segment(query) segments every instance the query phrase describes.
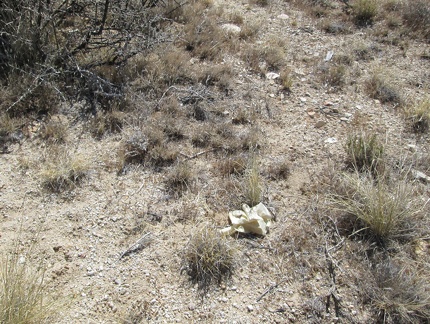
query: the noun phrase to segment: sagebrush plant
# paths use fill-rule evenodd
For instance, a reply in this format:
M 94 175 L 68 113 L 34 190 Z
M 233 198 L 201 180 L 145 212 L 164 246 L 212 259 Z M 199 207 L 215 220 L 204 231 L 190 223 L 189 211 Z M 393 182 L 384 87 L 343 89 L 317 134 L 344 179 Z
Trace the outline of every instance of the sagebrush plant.
M 406 114 L 411 123 L 412 128 L 414 132 L 421 133 L 425 133 L 429 131 L 430 125 L 430 98 L 426 98 L 421 101 L 406 108 Z
M 53 296 L 49 293 L 45 278 L 45 272 L 43 268 L 35 269 L 31 267 L 29 261 L 25 259 L 28 255 L 21 255 L 16 247 L 13 252 L 4 256 L 0 261 L 0 322 L 6 324 L 21 324 L 44 323 L 52 322 L 53 317 L 57 311 L 57 305 L 55 305 Z
M 236 264 L 236 254 L 237 250 L 233 240 L 220 234 L 218 230 L 210 227 L 207 227 L 199 230 L 192 236 L 182 252 L 181 271 L 186 273 L 189 277 L 192 283 L 196 283 L 201 291 L 206 292 L 214 284 L 218 284 L 225 280 L 228 280 L 233 274 Z
M 365 26 L 372 25 L 376 16 L 378 12 L 378 2 L 375 0 L 355 0 L 352 5 L 353 17 L 355 24 L 362 27 Z
M 88 159 L 81 155 L 73 155 L 65 149 L 54 149 L 48 153 L 48 154 L 41 169 L 40 176 L 43 187 L 54 192 L 62 192 L 60 191 L 71 189 L 75 187 L 89 174 L 90 166 Z
M 365 134 L 356 134 L 348 137 L 345 148 L 347 156 L 347 161 L 348 166 L 360 172 L 370 171 L 374 173 L 380 170 L 380 168 L 383 168 L 383 160 L 384 146 L 380 143 L 375 134 L 371 135 Z
M 417 235 L 418 217 L 420 209 L 414 197 L 414 193 L 412 188 L 408 183 L 406 179 L 401 179 L 389 185 L 382 176 L 376 180 L 371 174 L 363 174 L 355 173 L 351 175 L 345 174 L 342 180 L 344 182 L 341 186 L 344 188 L 342 193 L 334 195 L 334 201 L 340 211 L 355 219 L 356 224 L 359 228 L 357 232 L 367 233 L 370 238 L 379 244 L 384 245 L 391 240 L 403 240 L 410 239 Z

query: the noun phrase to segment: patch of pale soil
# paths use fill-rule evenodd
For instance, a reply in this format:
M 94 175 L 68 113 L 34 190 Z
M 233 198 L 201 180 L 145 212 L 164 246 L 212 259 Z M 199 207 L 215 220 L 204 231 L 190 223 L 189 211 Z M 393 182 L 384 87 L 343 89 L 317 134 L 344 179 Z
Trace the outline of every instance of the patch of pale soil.
M 204 299 L 180 272 L 181 252 L 193 231 L 201 225 L 214 223 L 221 228 L 228 224 L 227 206 L 211 205 L 211 194 L 218 192 L 217 183 L 211 180 L 211 165 L 218 157 L 211 153 L 190 162 L 199 171 L 194 190 L 178 200 L 167 194 L 162 181 L 167 175 L 140 168 L 119 176 L 108 167 L 115 159 L 122 136 L 117 135 L 98 141 L 72 127 L 67 144 L 73 152 L 83 154 L 93 167 L 93 171 L 81 185 L 68 193 L 60 195 L 46 193 L 40 186 L 40 161 L 46 148 L 36 139 L 12 147 L 12 153 L 0 155 L 0 250 L 4 253 L 13 240 L 19 238 L 23 251 L 35 243 L 34 255 L 27 257 L 33 261 L 43 259 L 47 265 L 47 278 L 55 289 L 63 292 L 71 300 L 62 311 L 57 323 L 113 323 L 127 317 L 132 305 L 140 305 L 145 322 L 183 323 L 189 322 L 268 323 L 305 322 L 312 310 L 325 308 L 331 285 L 322 250 L 320 261 L 303 258 L 301 267 L 291 265 L 292 255 L 274 253 L 274 247 L 281 237 L 288 237 L 292 231 L 303 230 L 313 203 L 311 187 L 316 184 L 322 171 L 334 163 L 343 162 L 345 141 L 348 135 L 361 129 L 378 133 L 386 143 L 387 151 L 395 158 L 408 154 L 411 146 L 420 153 L 428 149 L 428 138 L 417 138 L 405 129 L 404 120 L 396 109 L 369 98 L 363 91 L 363 82 L 375 67 L 384 66 L 394 75 L 393 83 L 403 89 L 407 96 L 421 98 L 428 89 L 429 62 L 418 58 L 424 44 L 411 40 L 406 57 L 396 47 L 377 43 L 380 50 L 374 60 L 367 62 L 353 61 L 344 89 L 335 91 L 318 80 L 317 67 L 322 64 L 327 52 L 349 53 L 357 42 L 371 44 L 376 43 L 369 31 L 355 31 L 349 35 L 328 35 L 318 29 L 315 22 L 283 1 L 275 1 L 267 8 L 260 8 L 245 2 L 219 0 L 215 3 L 226 11 L 239 11 L 247 22 L 258 21 L 262 23 L 257 42 L 264 42 L 272 36 L 285 39 L 288 64 L 295 78 L 291 95 L 282 93 L 277 83 L 251 73 L 237 56 L 224 58 L 234 63 L 234 96 L 221 102 L 228 112 L 242 106 L 259 111 L 257 122 L 263 143 L 260 163 L 263 167 L 285 158 L 290 161 L 292 175 L 285 181 L 266 181 L 265 201 L 278 218 L 268 237 L 252 240 L 244 239 L 239 242 L 238 267 L 231 281 L 213 289 Z M 337 284 L 345 318 L 352 322 L 362 323 L 369 319 L 369 311 L 358 302 L 354 268 L 347 264 L 340 264 Z M 149 236 L 144 248 L 120 259 L 122 254 L 145 234 Z M 332 305 L 322 322 L 331 322 L 337 319 Z M 310 232 L 309 240 L 324 244 L 323 240 Z M 28 169 L 22 169 L 23 160 L 31 162 Z M 251 91 L 251 98 L 241 95 Z

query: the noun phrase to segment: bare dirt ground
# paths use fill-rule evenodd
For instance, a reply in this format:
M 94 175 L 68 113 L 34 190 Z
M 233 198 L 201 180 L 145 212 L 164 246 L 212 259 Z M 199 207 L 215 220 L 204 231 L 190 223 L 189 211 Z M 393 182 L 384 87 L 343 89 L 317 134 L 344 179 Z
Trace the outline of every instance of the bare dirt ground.
M 47 268 L 45 277 L 52 289 L 68 300 L 55 323 L 88 323 L 141 322 L 287 323 L 322 322 L 363 323 L 376 322 L 373 305 L 364 301 L 362 285 L 367 281 L 360 269 L 366 268 L 357 242 L 346 237 L 331 237 L 326 228 L 332 226 L 320 185 L 331 169 L 339 173 L 345 159 L 345 145 L 348 135 L 362 130 L 374 134 L 384 143 L 386 155 L 393 163 L 429 154 L 429 136 L 412 133 L 403 115 L 394 105 L 370 98 L 365 91 L 365 81 L 378 69 L 383 70 L 390 83 L 407 99 L 419 100 L 429 93 L 430 61 L 421 55 L 430 51 L 429 45 L 419 39 L 408 39 L 407 48 L 381 41 L 376 32 L 384 22 L 377 21 L 372 28 L 352 28 L 345 34 L 328 34 L 319 27 L 320 21 L 287 2 L 273 0 L 265 8 L 249 2 L 217 0 L 211 9 L 219 12 L 218 26 L 227 23 L 230 14 L 241 13 L 245 23 L 258 23 L 260 27 L 252 46 L 266 45 L 275 40 L 281 44 L 293 81 L 290 93 L 283 91 L 277 81 L 252 71 L 243 59 L 246 42 L 241 43 L 238 53 L 222 53 L 218 62 L 232 67 L 233 73 L 228 96 L 217 94 L 215 99 L 207 104 L 208 111 L 221 111 L 223 123 L 228 123 L 243 109 L 252 122 L 234 126 L 235 136 L 241 136 L 249 129 L 255 130 L 259 140 L 258 160 L 264 188 L 263 202 L 276 216 L 276 221 L 268 236 L 232 238 L 238 246 L 236 270 L 230 280 L 212 288 L 203 298 L 181 270 L 181 252 L 197 228 L 215 226 L 220 229 L 228 225 L 228 211 L 241 207 L 232 197 L 236 189 L 234 181 L 216 175 L 218 162 L 228 157 L 214 150 L 187 160 L 196 175 L 192 185 L 181 197 L 167 191 L 164 181 L 171 167 L 155 173 L 153 169 L 136 166 L 119 175 L 114 168 L 121 145 L 136 129 L 136 124 L 126 124 L 121 132 L 95 140 L 76 119 L 74 107 L 66 107 L 56 116 L 69 126 L 64 148 L 83 158 L 91 165 L 89 175 L 77 187 L 62 193 L 49 193 L 41 187 L 40 169 L 49 151 L 49 146 L 37 136 L 37 121 L 34 133 L 19 144 L 10 145 L 8 153 L 0 155 L 0 249 L 3 254 L 16 239 L 23 250 L 34 247 L 26 262 L 42 260 Z M 322 80 L 324 68 L 343 55 L 350 58 L 341 88 L 337 88 Z M 288 160 L 291 172 L 287 179 L 271 179 L 269 167 Z M 206 150 L 178 140 L 179 161 Z M 144 248 L 127 255 L 121 255 L 145 234 Z M 418 184 L 423 203 L 430 198 L 429 184 Z M 358 48 L 372 49 L 371 58 L 363 60 L 355 55 Z M 428 239 L 422 241 L 424 254 L 415 257 L 429 260 Z M 196 124 L 182 126 L 186 138 L 191 138 Z M 199 127 L 213 127 L 210 119 L 199 123 Z M 212 64 L 193 60 L 193 66 Z M 333 58 L 325 61 L 328 52 L 333 52 Z M 178 109 L 187 110 L 186 104 Z

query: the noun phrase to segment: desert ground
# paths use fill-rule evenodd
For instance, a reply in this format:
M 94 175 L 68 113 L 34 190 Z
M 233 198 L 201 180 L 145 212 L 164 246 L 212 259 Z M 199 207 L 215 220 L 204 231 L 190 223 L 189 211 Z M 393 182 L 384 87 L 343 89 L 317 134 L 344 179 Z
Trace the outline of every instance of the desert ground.
M 0 288 L 0 323 L 428 323 L 430 318 L 430 202 L 430 41 L 430 6 L 426 1 L 366 0 L 347 1 L 209 0 L 144 3 L 123 0 L 156 20 L 147 34 L 138 29 L 129 32 L 127 47 L 114 28 L 88 34 L 92 42 L 68 51 L 68 65 L 44 58 L 31 58 L 43 65 L 52 64 L 52 69 L 40 70 L 37 64 L 5 62 L 16 69 L 1 70 L 4 80 L 1 85 L 0 226 L 1 275 Z M 262 202 L 274 220 L 266 236 L 240 232 L 226 237 L 219 232 L 229 225 L 229 212 Z M 83 16 L 93 8 L 86 2 L 103 6 L 104 1 L 65 1 L 56 36 L 58 48 L 79 41 L 79 31 L 92 21 Z M 137 50 L 120 64 L 108 64 L 119 51 Z M 115 6 L 110 4 L 105 25 L 115 26 Z M 78 67 L 66 78 L 57 77 L 72 66 Z

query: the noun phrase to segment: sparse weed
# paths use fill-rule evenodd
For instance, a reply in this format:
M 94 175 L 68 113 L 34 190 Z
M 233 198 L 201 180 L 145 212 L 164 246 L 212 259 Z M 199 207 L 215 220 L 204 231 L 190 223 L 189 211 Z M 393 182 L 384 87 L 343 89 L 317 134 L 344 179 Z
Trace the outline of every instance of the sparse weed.
M 377 172 L 382 165 L 382 158 L 384 150 L 383 145 L 378 142 L 376 135 L 368 136 L 370 135 L 353 135 L 348 138 L 346 144 L 347 162 L 348 166 L 360 172 L 370 171 L 373 173 Z
M 225 280 L 229 279 L 233 274 L 236 263 L 235 258 L 236 250 L 231 239 L 222 235 L 216 230 L 212 228 L 206 228 L 198 231 L 192 236 L 183 251 L 182 256 L 181 272 L 185 272 L 190 278 L 191 282 L 196 283 L 198 287 L 203 293 L 207 292 L 212 284 L 218 284 Z

